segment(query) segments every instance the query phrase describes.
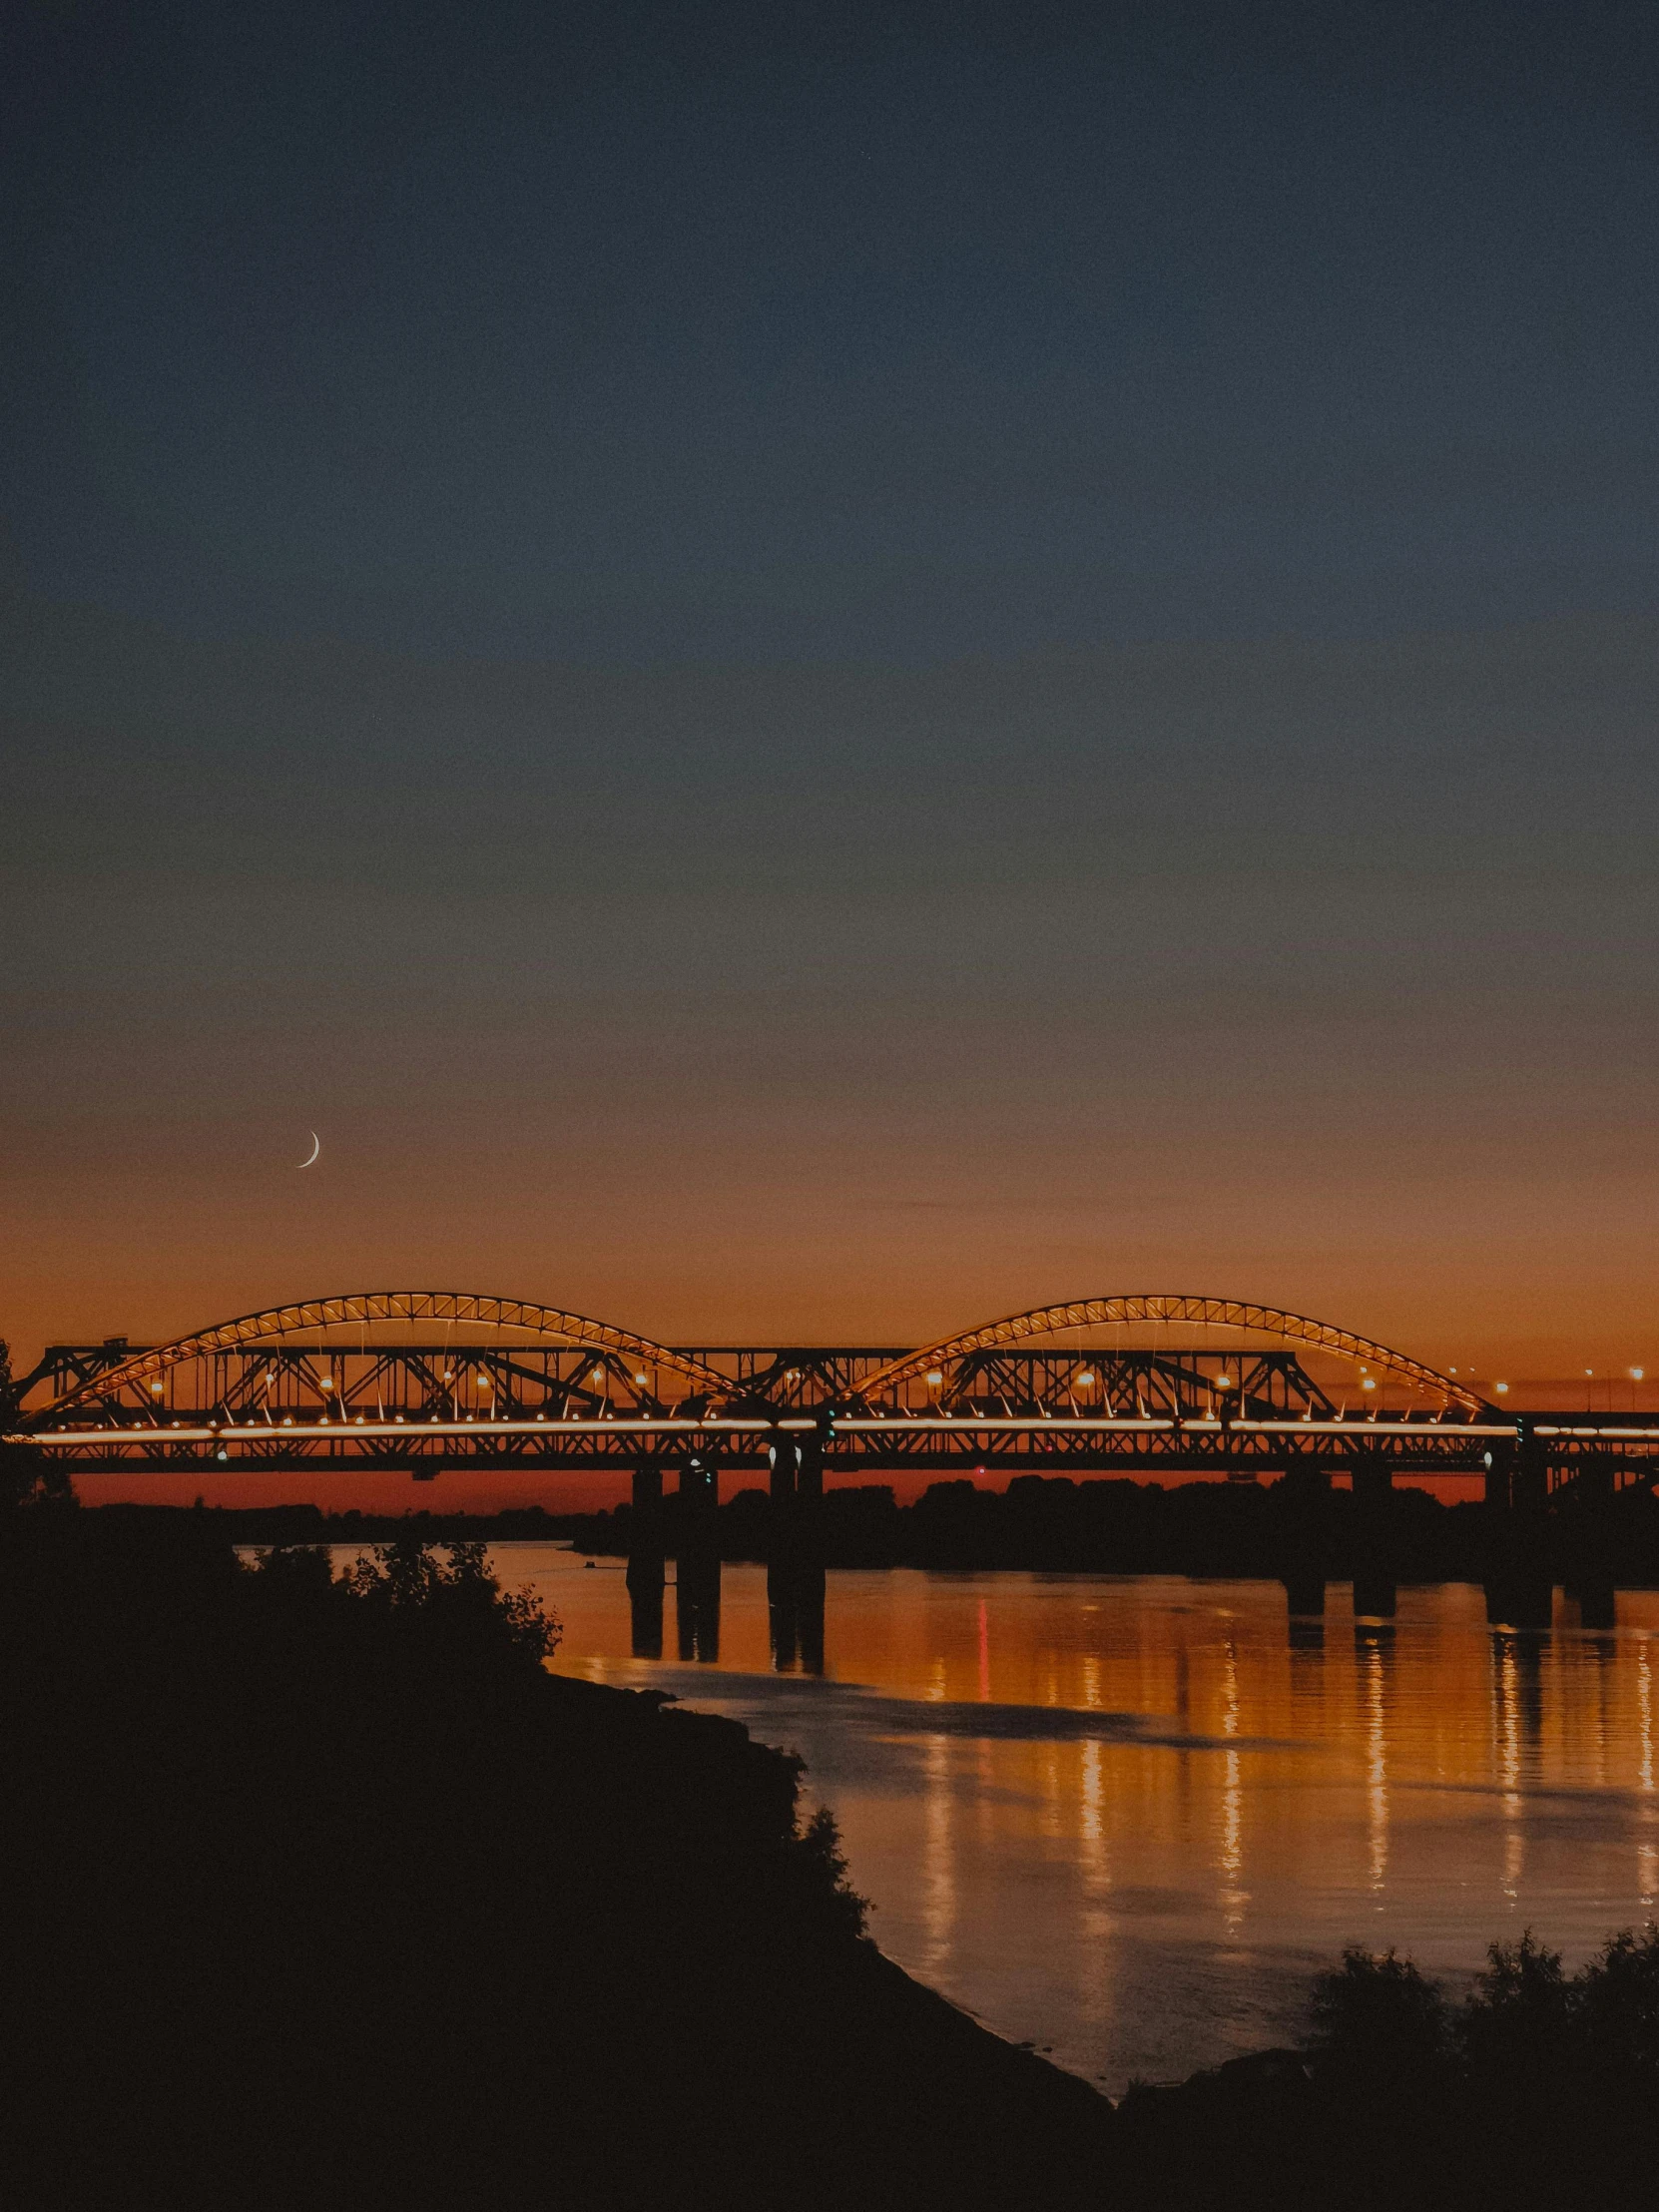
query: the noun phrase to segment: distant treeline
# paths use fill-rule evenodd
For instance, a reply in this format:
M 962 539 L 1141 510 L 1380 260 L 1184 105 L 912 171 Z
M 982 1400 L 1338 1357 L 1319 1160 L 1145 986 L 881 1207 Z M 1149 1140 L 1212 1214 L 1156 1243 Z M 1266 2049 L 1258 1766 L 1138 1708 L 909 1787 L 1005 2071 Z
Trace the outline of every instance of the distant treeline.
M 1485 1506 L 1474 1499 L 1447 1505 L 1426 1490 L 1398 1487 L 1382 1521 L 1366 1518 L 1347 1489 L 1312 1498 L 1297 1483 L 1192 1482 L 1165 1487 L 1152 1481 L 1028 1476 L 997 1492 L 964 1479 L 935 1482 L 911 1505 L 898 1505 L 890 1485 L 829 1489 L 812 1539 L 828 1565 L 1272 1576 L 1315 1568 L 1343 1580 L 1384 1548 L 1388 1567 L 1403 1581 L 1480 1580 L 1492 1565 L 1494 1530 Z M 205 1518 L 236 1544 L 369 1543 L 416 1531 L 430 1541 L 565 1539 L 594 1554 L 627 1555 L 635 1543 L 634 1513 L 626 1502 L 610 1512 L 558 1515 L 536 1505 L 485 1515 L 424 1510 L 400 1516 L 324 1512 L 312 1505 L 206 1510 Z M 1659 1584 L 1659 1499 L 1634 1489 L 1611 1499 L 1592 1526 L 1570 1508 L 1545 1516 L 1531 1536 L 1536 1566 L 1568 1581 L 1592 1561 L 1626 1585 Z M 765 1489 L 741 1489 L 713 1515 L 713 1541 L 727 1560 L 764 1562 L 772 1556 L 778 1526 Z M 670 1554 L 680 1545 L 680 1517 L 671 1489 L 655 1526 Z M 193 1509 L 127 1505 L 95 1509 L 103 1515 L 179 1519 Z
M 1398 1487 L 1381 1515 L 1368 1515 L 1345 1488 L 1315 1495 L 1293 1480 L 1268 1483 L 1192 1482 L 1165 1487 L 1152 1481 L 1026 1476 L 996 1492 L 964 1479 L 934 1482 L 912 1505 L 900 1506 L 888 1485 L 831 1489 L 825 1495 L 819 1539 L 827 1565 L 1001 1568 L 1272 1577 L 1316 1567 L 1341 1580 L 1382 1552 L 1401 1580 L 1479 1580 L 1490 1567 L 1495 1533 L 1485 1505 L 1475 1500 L 1447 1505 L 1425 1490 Z M 1545 1516 L 1535 1533 L 1536 1564 L 1569 1581 L 1591 1553 L 1627 1583 L 1659 1582 L 1659 1504 L 1648 1491 L 1629 1491 L 1612 1500 L 1593 1526 L 1571 1510 Z M 767 1492 L 749 1488 L 718 1509 L 716 1541 L 726 1559 L 766 1560 L 771 1553 L 775 1524 Z M 634 1542 L 633 1512 L 625 1503 L 612 1512 L 562 1519 L 559 1530 L 592 1552 L 626 1553 Z M 672 1551 L 679 1537 L 673 1497 L 662 1510 L 665 1541 Z

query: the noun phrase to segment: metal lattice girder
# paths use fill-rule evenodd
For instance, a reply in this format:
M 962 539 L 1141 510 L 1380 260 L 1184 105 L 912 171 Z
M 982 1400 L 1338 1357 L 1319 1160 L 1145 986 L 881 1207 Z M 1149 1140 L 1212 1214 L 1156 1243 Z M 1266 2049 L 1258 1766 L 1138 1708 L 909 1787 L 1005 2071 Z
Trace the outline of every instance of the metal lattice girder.
M 1472 1414 L 1488 1410 L 1485 1400 L 1452 1379 L 1382 1344 L 1310 1318 L 1254 1303 L 1186 1294 L 1126 1294 L 1051 1305 L 1010 1316 L 912 1352 L 863 1380 L 862 1392 L 868 1399 L 971 1354 L 1066 1330 L 1143 1323 L 1254 1331 L 1361 1361 L 1411 1385 L 1445 1405 L 1457 1405 Z
M 146 1382 L 189 1361 L 309 1330 L 386 1321 L 445 1321 L 520 1329 L 618 1354 L 677 1375 L 706 1394 L 723 1395 L 729 1387 L 728 1381 L 693 1357 L 612 1325 L 528 1302 L 469 1294 L 426 1292 L 370 1292 L 309 1301 L 251 1314 L 137 1355 L 83 1382 L 55 1402 L 54 1411 L 115 1395 L 128 1386 Z

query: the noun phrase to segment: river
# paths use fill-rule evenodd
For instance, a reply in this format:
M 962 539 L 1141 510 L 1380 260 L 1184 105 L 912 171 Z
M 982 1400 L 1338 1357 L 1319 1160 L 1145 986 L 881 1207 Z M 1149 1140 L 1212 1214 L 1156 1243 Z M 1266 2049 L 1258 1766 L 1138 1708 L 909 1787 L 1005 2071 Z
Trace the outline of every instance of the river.
M 1324 1627 L 1289 1624 L 1281 1585 L 1158 1577 L 832 1570 L 827 1579 L 824 1677 L 773 1670 L 765 1569 L 728 1565 L 722 1583 L 718 1661 L 694 1666 L 633 1659 L 622 1565 L 535 1543 L 494 1550 L 504 1581 L 536 1588 L 564 1621 L 558 1669 L 610 1684 L 664 1688 L 805 1757 L 808 1801 L 831 1804 L 881 1948 L 1005 2036 L 1030 2043 L 1115 2094 L 1135 2075 L 1158 2081 L 1300 2032 L 1311 1977 L 1349 1942 L 1395 1946 L 1454 1981 L 1479 1966 L 1486 1942 L 1530 1927 L 1578 1959 L 1609 1931 L 1659 1911 L 1659 1593 L 1620 1592 L 1614 1632 L 1586 1633 L 1561 1595 L 1550 1635 L 1491 1631 L 1478 1586 L 1402 1587 L 1392 1627 L 1356 1623 L 1346 1587 L 1332 1586 Z

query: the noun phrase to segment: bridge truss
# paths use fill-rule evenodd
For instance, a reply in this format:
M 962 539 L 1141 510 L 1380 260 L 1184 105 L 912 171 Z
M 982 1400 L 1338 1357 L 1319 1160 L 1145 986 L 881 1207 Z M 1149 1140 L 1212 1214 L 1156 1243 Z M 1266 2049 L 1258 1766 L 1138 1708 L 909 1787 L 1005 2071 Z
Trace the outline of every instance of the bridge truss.
M 83 1472 L 407 1472 L 627 1473 L 644 1465 L 764 1471 L 784 1441 L 816 1454 L 832 1481 L 939 1472 L 996 1481 L 1027 1473 L 1257 1478 L 1297 1468 L 1487 1478 L 1522 1452 L 1551 1486 L 1570 1485 L 1586 1463 L 1612 1483 L 1649 1482 L 1659 1470 L 1659 1421 L 1569 1414 L 1509 1416 L 1454 1380 L 1369 1339 L 1271 1307 L 1207 1298 L 1142 1294 L 1039 1308 L 924 1347 L 675 1347 L 553 1307 L 454 1293 L 367 1293 L 297 1304 L 240 1318 L 161 1347 L 56 1345 L 20 1386 L 11 1431 Z

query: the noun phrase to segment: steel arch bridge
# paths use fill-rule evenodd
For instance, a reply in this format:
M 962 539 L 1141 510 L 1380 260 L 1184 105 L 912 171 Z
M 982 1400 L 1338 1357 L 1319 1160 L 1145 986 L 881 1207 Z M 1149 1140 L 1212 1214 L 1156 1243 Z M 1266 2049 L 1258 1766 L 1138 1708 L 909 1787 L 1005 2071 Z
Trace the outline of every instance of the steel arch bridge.
M 618 1472 L 698 1462 L 712 1471 L 765 1469 L 787 1442 L 841 1479 L 910 1472 L 1212 1475 L 1243 1479 L 1308 1467 L 1493 1478 L 1519 1451 L 1559 1486 L 1589 1459 L 1615 1480 L 1647 1481 L 1659 1467 L 1659 1419 L 1506 1413 L 1451 1377 L 1369 1337 L 1267 1304 L 1191 1294 L 1122 1294 L 1035 1307 L 919 1347 L 669 1347 L 639 1332 L 537 1302 L 453 1292 L 382 1291 L 298 1302 L 239 1317 L 158 1347 L 55 1345 L 17 1388 L 9 1441 L 30 1443 L 82 1472 L 404 1472 L 420 1480 L 445 1471 Z

